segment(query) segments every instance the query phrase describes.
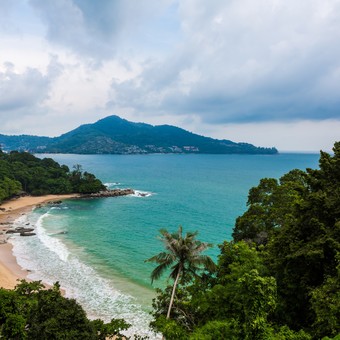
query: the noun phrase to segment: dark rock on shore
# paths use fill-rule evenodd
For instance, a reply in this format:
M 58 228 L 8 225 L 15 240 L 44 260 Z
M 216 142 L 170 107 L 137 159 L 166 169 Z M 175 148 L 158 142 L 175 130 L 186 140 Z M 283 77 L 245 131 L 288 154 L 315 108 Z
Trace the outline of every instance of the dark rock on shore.
M 10 234 L 19 233 L 21 234 L 26 233 L 24 234 L 28 233 L 31 233 L 34 229 L 35 228 L 31 228 L 17 227 L 19 228 L 11 229 L 7 230 L 6 233 L 6 234 Z
M 111 189 L 113 190 L 108 190 L 97 192 L 99 193 L 84 194 L 81 196 L 79 197 L 82 198 L 97 198 L 114 197 L 131 195 L 135 193 L 133 189 Z
M 31 232 L 22 232 L 21 231 L 20 236 L 32 236 L 37 235 L 35 233 Z

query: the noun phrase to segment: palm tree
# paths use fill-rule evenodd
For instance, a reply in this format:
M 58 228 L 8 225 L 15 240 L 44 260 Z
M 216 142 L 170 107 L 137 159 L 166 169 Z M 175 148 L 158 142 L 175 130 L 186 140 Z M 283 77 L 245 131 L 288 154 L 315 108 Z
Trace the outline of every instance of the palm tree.
M 145 261 L 148 262 L 155 262 L 159 264 L 151 273 L 151 278 L 152 282 L 160 278 L 169 267 L 171 270 L 169 277 L 173 279 L 174 281 L 172 292 L 166 318 L 169 319 L 174 299 L 176 288 L 180 278 L 191 277 L 199 270 L 208 270 L 213 271 L 216 267 L 210 256 L 200 255 L 203 251 L 212 246 L 211 244 L 202 242 L 196 239 L 197 232 L 189 232 L 183 237 L 182 232 L 182 228 L 180 225 L 178 231 L 170 234 L 166 229 L 161 229 L 160 232 L 162 236 L 160 238 L 164 245 L 166 250 Z

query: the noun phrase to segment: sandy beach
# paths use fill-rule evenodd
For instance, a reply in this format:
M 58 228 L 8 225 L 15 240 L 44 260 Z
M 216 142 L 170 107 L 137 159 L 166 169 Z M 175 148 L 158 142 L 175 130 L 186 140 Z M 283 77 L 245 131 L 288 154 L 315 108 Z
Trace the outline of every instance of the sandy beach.
M 38 205 L 61 200 L 77 197 L 79 195 L 73 194 L 67 195 L 49 195 L 36 197 L 28 196 L 22 197 L 8 201 L 0 205 L 0 280 L 0 287 L 11 289 L 15 287 L 18 279 L 26 278 L 28 272 L 24 270 L 17 264 L 16 259 L 13 255 L 12 250 L 12 245 L 6 241 L 10 235 L 5 232 L 11 228 L 13 222 L 22 215 L 28 213 Z

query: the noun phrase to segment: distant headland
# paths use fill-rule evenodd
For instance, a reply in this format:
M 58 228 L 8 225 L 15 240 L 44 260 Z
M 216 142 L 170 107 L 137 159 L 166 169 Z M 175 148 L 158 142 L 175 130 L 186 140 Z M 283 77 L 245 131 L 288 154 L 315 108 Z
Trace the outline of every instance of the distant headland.
M 158 153 L 191 154 L 277 154 L 278 150 L 274 147 L 270 148 L 258 147 L 248 143 L 237 143 L 226 139 L 220 140 L 195 134 L 178 127 L 169 125 L 161 125 L 155 126 L 143 123 L 134 123 L 114 115 L 102 119 L 92 124 L 88 124 L 82 125 L 77 128 L 58 137 L 53 138 L 27 135 L 4 135 L 0 134 L 0 146 L 4 152 L 15 150 L 24 151 L 28 151 L 32 153 L 61 153 L 84 154 L 143 154 Z

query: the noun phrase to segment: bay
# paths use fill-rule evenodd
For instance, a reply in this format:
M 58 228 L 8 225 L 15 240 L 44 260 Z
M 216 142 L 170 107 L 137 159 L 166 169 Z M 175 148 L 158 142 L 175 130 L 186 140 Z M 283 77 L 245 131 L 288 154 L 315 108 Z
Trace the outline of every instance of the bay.
M 216 260 L 219 252 L 218 244 L 230 239 L 235 219 L 245 211 L 248 191 L 264 177 L 278 178 L 291 169 L 317 168 L 319 154 L 239 155 L 71 155 L 54 154 L 37 156 L 51 158 L 71 168 L 78 163 L 84 170 L 93 173 L 111 188 L 131 188 L 145 194 L 123 197 L 80 200 L 67 200 L 60 205 L 42 207 L 16 223 L 31 223 L 37 227 L 37 237 L 26 240 L 14 238 L 14 252 L 21 266 L 29 269 L 31 278 L 44 280 L 51 283 L 59 280 L 67 296 L 74 297 L 81 303 L 90 316 L 108 320 L 112 317 L 122 317 L 135 325 L 131 331 L 155 337 L 147 330 L 151 301 L 154 296 L 154 290 L 150 283 L 150 275 L 153 265 L 144 261 L 162 250 L 162 244 L 157 238 L 162 227 L 174 232 L 181 224 L 185 231 L 198 231 L 198 239 L 215 244 L 208 254 Z M 155 286 L 164 286 L 167 279 L 163 279 Z

